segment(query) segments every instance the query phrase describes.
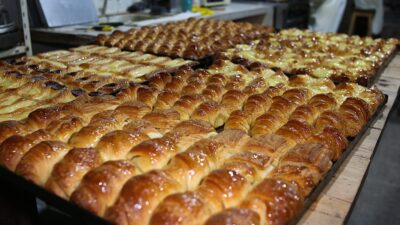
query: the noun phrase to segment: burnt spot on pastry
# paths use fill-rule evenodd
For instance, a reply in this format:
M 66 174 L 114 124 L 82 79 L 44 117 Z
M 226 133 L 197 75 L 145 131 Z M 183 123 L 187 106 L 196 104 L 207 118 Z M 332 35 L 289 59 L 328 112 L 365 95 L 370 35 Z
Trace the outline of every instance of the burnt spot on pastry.
M 49 73 L 52 71 L 50 69 L 44 68 L 40 68 L 42 69 L 37 69 L 36 72 L 43 73 Z
M 89 77 L 83 77 L 76 79 L 76 81 L 85 81 L 89 79 Z
M 26 67 L 32 70 L 36 70 L 36 71 L 39 69 L 39 65 L 33 64 L 31 64 Z
M 102 94 L 100 92 L 96 91 L 88 93 L 89 96 L 94 97 L 99 96 Z
M 75 96 L 75 97 L 80 96 L 86 93 L 85 92 L 84 90 L 80 88 L 75 88 L 77 89 L 73 89 L 71 92 L 71 94 Z
M 31 77 L 32 81 L 38 81 L 45 80 L 47 79 L 43 76 L 39 75 L 35 76 L 33 76 Z
M 18 71 L 12 70 L 14 71 L 8 71 L 4 74 L 11 76 L 20 77 L 23 75 Z
M 63 71 L 59 69 L 56 70 L 49 71 L 52 73 L 55 74 L 59 74 Z
M 50 87 L 51 88 L 54 90 L 61 90 L 66 88 L 66 86 L 54 81 L 48 81 L 45 83 L 46 87 Z
M 73 77 L 77 75 L 79 73 L 76 71 L 72 72 L 69 72 L 63 75 L 65 76 L 69 76 Z

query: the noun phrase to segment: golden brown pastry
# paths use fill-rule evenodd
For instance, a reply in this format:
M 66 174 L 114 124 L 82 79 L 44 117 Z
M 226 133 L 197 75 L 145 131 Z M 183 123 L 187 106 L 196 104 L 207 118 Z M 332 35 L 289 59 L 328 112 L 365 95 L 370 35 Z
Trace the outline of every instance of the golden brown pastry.
M 206 176 L 195 190 L 169 196 L 158 206 L 152 216 L 151 223 L 202 224 L 210 215 L 223 209 L 238 204 L 250 188 L 252 183 L 264 177 L 270 170 L 273 159 L 277 153 L 288 147 L 285 140 L 278 136 L 269 135 L 251 139 L 245 143 L 238 152 L 227 159 L 221 168 L 211 172 Z M 191 201 L 196 202 L 195 205 L 191 205 Z
M 96 146 L 97 151 L 98 151 L 103 161 L 115 160 L 124 159 L 133 146 L 137 145 L 143 141 L 148 140 L 150 137 L 143 132 L 139 131 L 114 130 L 101 137 L 101 138 Z
M 0 146 L 0 161 L 1 165 L 12 171 L 14 171 L 17 165 L 26 152 L 35 145 L 42 141 L 50 138 L 52 136 L 46 131 L 42 129 L 34 132 L 28 135 L 24 136 L 15 135 L 10 137 L 3 142 Z
M 79 206 L 88 210 L 102 217 L 107 207 L 111 206 L 117 197 L 121 187 L 128 179 L 137 173 L 137 169 L 131 161 L 123 160 L 118 161 L 109 161 L 89 172 L 84 176 L 77 189 L 71 194 L 71 201 Z
M 197 142 L 186 151 L 173 157 L 170 164 L 163 170 L 153 170 L 147 173 L 134 177 L 127 182 L 124 186 L 119 197 L 116 202 L 106 213 L 106 218 L 115 223 L 122 224 L 128 224 L 137 223 L 146 224 L 150 218 L 152 209 L 154 209 L 163 198 L 170 194 L 185 190 L 189 185 L 196 185 L 206 173 L 211 170 L 211 164 L 213 161 L 217 165 L 222 163 L 224 157 L 231 152 L 237 151 L 248 139 L 244 133 L 239 131 L 224 132 L 214 137 L 210 140 L 204 139 Z M 184 164 L 193 166 L 197 164 L 198 168 L 192 171 L 186 167 L 182 167 Z M 127 211 L 121 211 L 122 207 L 132 209 Z M 132 208 L 135 205 L 140 205 L 140 207 Z M 143 204 L 144 200 L 148 203 Z M 208 165 L 204 165 L 208 161 Z
M 79 184 L 83 176 L 90 170 L 100 165 L 101 163 L 101 159 L 99 154 L 96 149 L 92 148 L 74 148 L 67 153 L 64 158 L 53 167 L 51 174 L 45 184 L 46 189 L 50 191 L 63 198 L 68 199 L 72 193 L 76 188 Z
M 340 107 L 339 109 L 339 113 L 341 117 L 345 122 L 346 120 L 345 135 L 348 136 L 354 137 L 361 129 L 367 122 L 370 116 L 368 105 L 364 100 L 357 98 L 348 97 L 343 103 Z
M 209 218 L 204 224 L 207 225 L 235 225 L 239 224 L 244 225 L 260 225 L 261 223 L 260 215 L 258 214 L 254 211 L 250 209 L 246 208 L 238 208 L 234 207 L 236 208 L 230 208 L 214 215 Z
M 283 225 L 288 223 L 299 211 L 302 205 L 302 198 L 297 188 L 284 180 L 267 178 L 255 187 L 247 196 L 240 206 L 242 208 L 247 208 L 257 212 L 261 219 L 261 224 L 266 224 Z
M 173 107 L 176 111 L 178 111 L 182 120 L 186 120 L 190 118 L 193 112 L 200 104 L 204 102 L 205 99 L 204 96 L 197 94 L 193 94 L 195 95 L 185 95 L 181 97 L 178 101 L 176 101 Z
M 58 162 L 67 154 L 70 149 L 65 143 L 58 141 L 43 141 L 31 148 L 22 158 L 15 169 L 15 173 L 16 173 L 33 182 L 36 184 L 43 186 L 49 177 L 54 165 Z
M 249 24 L 251 23 L 235 23 L 231 21 L 223 21 L 207 19 L 200 19 L 190 18 L 190 19 L 163 24 L 155 26 L 145 26 L 138 29 L 125 32 L 113 32 L 110 36 L 102 35 L 97 36 L 97 43 L 101 45 L 117 47 L 125 50 L 146 52 L 160 55 L 164 55 L 175 58 L 180 57 L 189 59 L 198 60 L 208 56 L 212 56 L 220 51 L 241 43 L 246 43 L 252 40 L 266 36 L 268 33 L 274 31 L 271 27 Z

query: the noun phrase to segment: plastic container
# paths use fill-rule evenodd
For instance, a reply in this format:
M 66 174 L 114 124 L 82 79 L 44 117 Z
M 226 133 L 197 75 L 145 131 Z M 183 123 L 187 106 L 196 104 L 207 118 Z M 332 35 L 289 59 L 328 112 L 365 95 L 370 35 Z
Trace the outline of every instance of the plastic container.
M 192 11 L 192 0 L 181 0 L 181 4 L 182 12 Z

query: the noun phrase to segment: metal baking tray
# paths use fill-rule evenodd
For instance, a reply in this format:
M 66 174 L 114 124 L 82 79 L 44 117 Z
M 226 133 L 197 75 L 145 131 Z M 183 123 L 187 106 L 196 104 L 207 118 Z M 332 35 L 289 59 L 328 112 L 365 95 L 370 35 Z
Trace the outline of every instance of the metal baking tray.
M 0 180 L 10 185 L 18 188 L 44 201 L 49 205 L 60 211 L 77 219 L 82 223 L 79 224 L 98 225 L 111 225 L 111 223 L 86 210 L 79 207 L 71 202 L 59 197 L 43 188 L 34 184 L 20 176 L 0 166 Z M 305 200 L 302 208 L 293 220 L 288 224 L 293 225 L 297 223 L 315 200 L 320 194 L 331 180 L 337 171 L 359 142 L 366 132 L 369 126 L 379 117 L 387 102 L 388 97 L 386 94 L 383 103 L 378 108 L 372 117 L 355 138 L 351 139 L 349 145 L 336 162 L 332 166 L 323 179 Z

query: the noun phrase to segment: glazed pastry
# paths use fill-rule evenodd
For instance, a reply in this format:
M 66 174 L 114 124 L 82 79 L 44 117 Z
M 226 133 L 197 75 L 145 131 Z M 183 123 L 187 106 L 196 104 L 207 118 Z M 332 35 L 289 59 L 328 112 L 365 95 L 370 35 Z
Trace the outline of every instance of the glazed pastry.
M 130 161 L 124 160 L 118 161 L 108 161 L 85 175 L 77 189 L 71 194 L 71 201 L 83 208 L 84 208 L 100 216 L 103 215 L 107 207 L 111 205 L 115 200 L 122 186 L 129 178 L 137 173 L 137 170 L 134 164 Z
M 260 64 L 266 67 L 281 70 L 290 75 L 301 74 L 308 74 L 314 77 L 321 78 L 328 78 L 337 83 L 348 82 L 346 81 L 356 82 L 367 87 L 371 78 L 375 76 L 383 62 L 394 52 L 399 42 L 397 39 L 373 39 L 370 37 L 361 38 L 358 36 L 349 36 L 341 34 L 327 33 L 321 33 L 296 29 L 284 29 L 277 33 L 270 33 L 267 37 L 253 42 L 247 45 L 239 45 L 221 54 L 221 58 L 230 59 L 234 62 L 248 67 L 255 63 Z
M 115 223 L 122 224 L 126 224 L 139 223 L 146 224 L 150 217 L 151 210 L 155 208 L 160 201 L 169 194 L 178 192 L 184 190 L 187 186 L 187 180 L 190 175 L 192 182 L 201 180 L 202 170 L 210 171 L 210 168 L 199 168 L 195 171 L 185 171 L 183 167 L 178 171 L 176 166 L 186 162 L 181 160 L 185 157 L 195 157 L 192 162 L 187 158 L 186 163 L 195 164 L 197 162 L 199 167 L 210 167 L 202 165 L 204 160 L 210 160 L 209 163 L 213 162 L 213 157 L 216 157 L 214 162 L 218 163 L 217 159 L 223 159 L 224 155 L 239 149 L 243 142 L 247 140 L 246 136 L 241 132 L 230 131 L 216 136 L 211 140 L 203 139 L 196 143 L 186 151 L 177 155 L 172 159 L 170 164 L 163 170 L 153 170 L 145 174 L 133 177 L 126 183 L 121 191 L 120 196 L 112 207 L 106 212 L 106 218 Z M 134 209 L 130 205 L 140 205 L 142 207 Z M 127 211 L 119 210 L 122 208 L 129 208 L 133 209 Z M 202 160 L 194 155 L 206 157 Z M 144 198 L 148 204 L 142 204 Z M 190 184 L 195 186 L 195 183 Z M 226 144 L 229 146 L 222 146 Z
M 55 164 L 61 160 L 68 152 L 70 150 L 68 146 L 64 143 L 59 141 L 43 141 L 36 145 L 32 148 L 23 156 L 15 170 L 16 173 L 33 182 L 38 185 L 43 186 L 47 180 Z
M 69 197 L 79 184 L 83 176 L 90 170 L 100 165 L 102 160 L 98 152 L 93 148 L 75 148 L 70 150 L 61 161 L 54 165 L 52 172 L 45 184 L 45 188 L 59 196 L 63 198 L 68 199 Z
M 130 30 L 126 32 L 114 31 L 111 35 L 107 36 L 102 34 L 97 37 L 97 43 L 104 46 L 112 46 L 131 51 L 138 51 L 151 53 L 159 55 L 164 55 L 175 58 L 179 57 L 183 58 L 196 60 L 211 56 L 228 47 L 233 47 L 235 44 L 246 43 L 252 40 L 266 36 L 268 33 L 274 31 L 271 27 L 259 25 L 255 25 L 248 23 L 244 23 L 206 19 L 199 19 L 191 18 L 186 20 L 173 22 L 150 27 L 146 26 L 136 30 Z

